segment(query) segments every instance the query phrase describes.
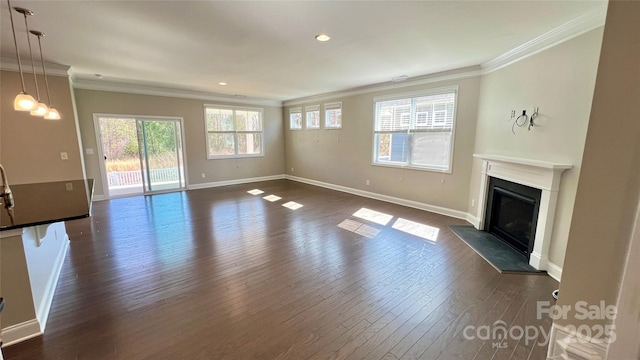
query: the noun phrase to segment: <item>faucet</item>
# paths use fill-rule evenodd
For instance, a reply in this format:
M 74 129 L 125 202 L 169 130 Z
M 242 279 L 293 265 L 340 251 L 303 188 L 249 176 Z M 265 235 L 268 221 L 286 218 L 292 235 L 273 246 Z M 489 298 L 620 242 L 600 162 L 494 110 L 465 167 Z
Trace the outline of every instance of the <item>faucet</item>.
M 0 192 L 0 196 L 3 200 L 5 208 L 12 209 L 14 205 L 14 200 L 12 192 L 9 185 L 4 167 L 0 163 L 0 174 L 2 181 L 2 191 Z

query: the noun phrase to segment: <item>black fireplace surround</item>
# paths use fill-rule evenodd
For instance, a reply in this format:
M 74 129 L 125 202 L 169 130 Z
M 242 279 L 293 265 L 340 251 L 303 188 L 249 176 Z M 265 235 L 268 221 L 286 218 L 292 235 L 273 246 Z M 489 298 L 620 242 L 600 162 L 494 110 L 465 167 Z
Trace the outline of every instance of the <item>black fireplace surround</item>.
M 485 215 L 485 231 L 491 233 L 510 246 L 521 253 L 529 259 L 530 254 L 533 249 L 541 196 L 541 190 L 490 176 Z

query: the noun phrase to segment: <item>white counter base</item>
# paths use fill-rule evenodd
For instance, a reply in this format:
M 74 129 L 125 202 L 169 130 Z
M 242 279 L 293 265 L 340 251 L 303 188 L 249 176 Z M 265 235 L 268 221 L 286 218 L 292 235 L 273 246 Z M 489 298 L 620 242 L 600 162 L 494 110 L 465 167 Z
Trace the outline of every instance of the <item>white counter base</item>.
M 17 230 L 2 232 L 2 241 L 16 241 L 20 240 L 26 262 L 26 269 L 24 263 L 16 262 L 12 263 L 14 254 L 2 252 L 3 274 L 24 272 L 28 273 L 29 285 L 17 288 L 7 281 L 3 282 L 3 291 L 8 295 L 4 297 L 7 302 L 3 315 L 3 319 L 10 317 L 17 318 L 10 312 L 14 310 L 19 311 L 21 321 L 9 325 L 4 319 L 2 325 L 2 331 L 3 347 L 40 335 L 44 332 L 61 270 L 70 244 L 64 222 L 58 222 L 52 224 L 29 227 Z M 20 302 L 21 309 L 16 309 L 16 305 L 10 306 L 11 302 L 15 303 Z M 29 288 L 30 292 L 24 290 Z

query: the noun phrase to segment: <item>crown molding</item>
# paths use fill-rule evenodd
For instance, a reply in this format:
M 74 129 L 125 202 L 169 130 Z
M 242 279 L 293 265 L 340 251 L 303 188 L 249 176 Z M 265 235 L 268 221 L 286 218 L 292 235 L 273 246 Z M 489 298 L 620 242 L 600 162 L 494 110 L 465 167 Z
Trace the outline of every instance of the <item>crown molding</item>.
M 256 105 L 282 107 L 282 101 L 247 97 L 241 97 L 229 95 L 210 93 L 190 90 L 161 87 L 142 84 L 136 84 L 112 81 L 103 79 L 97 80 L 81 78 L 75 75 L 71 77 L 72 83 L 74 89 L 79 89 L 103 91 L 167 97 L 209 101 L 217 101 L 229 103 L 248 105 Z
M 340 91 L 325 93 L 306 97 L 287 100 L 283 101 L 284 106 L 299 105 L 314 101 L 322 101 L 340 97 L 356 95 L 366 93 L 407 87 L 414 85 L 420 85 L 443 81 L 463 79 L 485 75 L 555 46 L 604 25 L 606 16 L 606 1 L 601 7 L 594 9 L 535 38 L 499 56 L 474 67 L 465 68 L 441 73 L 437 73 L 407 80 L 397 83 L 382 83 Z
M 404 88 L 417 85 L 421 85 L 439 82 L 457 80 L 481 76 L 482 72 L 479 66 L 474 66 L 455 70 L 437 73 L 409 79 L 405 81 L 400 82 L 382 83 L 333 92 L 316 95 L 284 101 L 283 106 L 301 105 L 310 102 L 324 101 L 341 97 L 350 96 L 368 93 Z
M 48 75 L 70 77 L 73 88 L 81 89 L 150 95 L 232 103 L 248 105 L 278 106 L 292 106 L 312 102 L 324 101 L 341 97 L 350 96 L 374 92 L 398 89 L 419 85 L 477 77 L 488 74 L 555 46 L 604 25 L 606 16 L 606 1 L 602 5 L 529 41 L 495 58 L 476 66 L 436 73 L 409 79 L 405 81 L 381 83 L 283 101 L 257 98 L 242 97 L 191 90 L 170 88 L 145 84 L 89 79 L 74 74 L 73 69 L 68 66 L 54 63 L 45 63 Z M 17 59 L 0 58 L 0 70 L 18 71 Z M 32 72 L 31 63 L 27 64 L 22 60 L 23 72 L 28 73 Z M 36 66 L 36 73 L 42 73 L 41 69 Z
M 45 62 L 46 72 L 47 70 L 47 75 L 56 76 L 68 77 L 70 68 L 69 66 L 55 63 L 51 63 Z M 0 70 L 18 72 L 19 70 L 17 59 L 1 57 L 0 60 Z M 25 63 L 25 61 L 21 60 L 22 67 L 23 73 L 33 73 L 31 62 Z M 40 62 L 36 62 L 35 69 L 37 74 L 43 74 L 42 67 Z
M 604 25 L 606 17 L 606 2 L 602 7 L 595 8 L 576 18 L 553 29 L 511 50 L 495 58 L 480 64 L 484 75 L 500 69 L 538 53 L 574 38 Z

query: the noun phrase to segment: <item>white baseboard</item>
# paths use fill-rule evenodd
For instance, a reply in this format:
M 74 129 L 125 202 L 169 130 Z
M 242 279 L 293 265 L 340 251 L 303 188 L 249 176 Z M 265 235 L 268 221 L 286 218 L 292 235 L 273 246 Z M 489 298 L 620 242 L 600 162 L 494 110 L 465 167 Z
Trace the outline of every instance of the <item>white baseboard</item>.
M 230 180 L 214 182 L 205 183 L 190 185 L 187 188 L 187 190 L 203 189 L 208 188 L 224 186 L 241 184 L 257 182 L 284 179 L 286 175 L 280 174 L 281 175 L 276 175 L 260 177 L 248 178 Z
M 593 339 L 575 333 L 562 326 L 553 323 L 549 338 L 549 346 L 547 355 L 547 359 L 585 360 L 599 360 L 606 359 L 608 345 L 604 343 L 594 341 Z
M 467 220 L 469 215 L 465 212 L 442 207 L 409 200 L 356 189 L 310 179 L 298 177 L 290 175 L 285 175 L 286 179 L 326 188 L 356 195 L 369 198 L 383 201 L 405 206 L 435 213 L 460 219 Z
M 549 276 L 556 280 L 556 281 L 561 282 L 563 268 L 551 262 L 547 262 L 547 268 L 546 270 Z
M 467 213 L 466 216 L 466 220 L 470 223 L 477 229 L 479 229 L 479 221 L 476 216 L 472 215 L 471 213 Z
M 36 315 L 40 325 L 41 332 L 44 333 L 49 314 L 61 271 L 69 248 L 70 242 L 68 235 L 65 232 L 65 239 L 63 240 L 63 244 L 58 253 L 51 273 L 51 277 L 48 279 L 43 300 L 38 309 L 36 309 Z
M 100 201 L 109 200 L 107 199 L 109 198 L 104 195 L 95 195 L 95 193 L 92 197 L 92 201 Z
M 37 319 L 33 319 L 28 321 L 7 327 L 7 328 L 2 329 L 2 333 L 3 347 L 4 347 L 42 335 L 41 327 Z

